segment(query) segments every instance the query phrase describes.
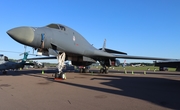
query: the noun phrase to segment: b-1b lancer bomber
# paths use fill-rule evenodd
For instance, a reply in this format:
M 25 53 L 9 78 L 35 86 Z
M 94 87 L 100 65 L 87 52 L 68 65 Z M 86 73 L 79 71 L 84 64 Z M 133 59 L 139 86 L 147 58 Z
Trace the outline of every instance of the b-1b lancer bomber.
M 49 57 L 33 58 L 30 60 L 41 59 L 52 59 L 57 58 L 58 60 L 58 70 L 59 72 L 55 74 L 55 78 L 60 78 L 65 79 L 65 75 L 62 70 L 64 65 L 64 60 L 68 60 L 72 62 L 72 65 L 79 66 L 83 66 L 85 67 L 90 65 L 95 62 L 99 61 L 102 67 L 100 70 L 101 73 L 108 73 L 108 67 L 112 66 L 116 66 L 120 64 L 119 60 L 115 59 L 117 58 L 130 59 L 134 59 L 155 60 L 169 60 L 169 58 L 144 57 L 142 56 L 132 56 L 125 54 L 127 53 L 117 51 L 110 49 L 105 48 L 105 42 L 103 48 L 99 49 L 96 48 L 87 41 L 83 36 L 73 29 L 67 26 L 60 24 L 49 24 L 49 25 L 41 27 L 37 27 L 23 26 L 14 28 L 7 31 L 7 33 L 11 38 L 20 43 L 34 48 L 39 53 L 42 55 L 48 56 Z M 83 72 L 86 72 L 87 68 L 84 68 Z M 48 55 L 54 55 L 53 57 Z

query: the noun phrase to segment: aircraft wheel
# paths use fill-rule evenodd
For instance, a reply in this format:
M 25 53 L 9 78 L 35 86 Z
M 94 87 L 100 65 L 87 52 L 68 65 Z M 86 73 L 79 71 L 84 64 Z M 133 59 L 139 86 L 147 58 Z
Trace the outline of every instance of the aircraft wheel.
M 64 73 L 59 73 L 61 74 L 55 73 L 55 78 L 60 78 L 64 80 L 66 79 L 66 74 Z
M 103 73 L 104 71 L 104 69 L 102 67 L 100 70 L 100 73 Z
M 61 77 L 64 81 L 66 78 L 66 74 L 65 73 L 61 73 Z
M 55 73 L 55 78 L 60 78 L 60 75 L 57 73 Z
M 109 70 L 108 72 L 108 69 L 106 69 L 104 70 L 105 74 L 108 74 Z

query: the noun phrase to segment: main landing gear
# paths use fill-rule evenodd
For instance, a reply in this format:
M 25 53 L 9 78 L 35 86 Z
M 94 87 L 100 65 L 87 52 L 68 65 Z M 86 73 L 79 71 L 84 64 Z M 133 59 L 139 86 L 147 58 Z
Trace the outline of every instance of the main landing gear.
M 58 66 L 57 64 L 58 69 L 58 73 L 55 73 L 55 78 L 61 79 L 65 80 L 66 79 L 66 75 L 62 70 L 64 66 L 65 58 L 66 54 L 65 56 L 65 52 L 63 52 L 63 53 L 58 55 L 57 57 L 58 61 Z
M 100 73 L 103 73 L 108 74 L 108 72 L 109 72 L 107 67 L 105 66 L 100 69 Z

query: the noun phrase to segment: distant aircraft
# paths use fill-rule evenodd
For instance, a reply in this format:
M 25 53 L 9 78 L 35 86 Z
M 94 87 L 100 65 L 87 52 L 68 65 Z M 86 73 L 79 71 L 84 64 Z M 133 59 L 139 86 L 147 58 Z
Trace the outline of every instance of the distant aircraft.
M 132 67 L 137 67 L 141 66 L 141 64 L 137 64 L 133 65 L 132 63 Z
M 35 68 L 44 68 L 44 63 L 38 62 L 39 61 L 34 61 L 33 63 L 34 65 L 30 67 Z
M 22 68 L 23 69 L 25 65 L 33 65 L 33 63 L 26 63 L 27 58 L 28 54 L 28 52 L 24 52 L 24 57 L 21 62 L 17 63 L 19 62 L 13 62 L 8 60 L 8 57 L 3 55 L 2 53 L 0 56 L 0 72 L 1 70 L 3 74 L 6 74 L 7 72 L 7 70 L 16 70 Z
M 101 73 L 108 73 L 108 67 L 113 66 L 115 66 L 115 64 L 120 64 L 119 60 L 115 58 L 134 59 L 155 60 L 168 60 L 171 58 L 157 58 L 153 57 L 133 56 L 127 55 L 127 53 L 117 51 L 110 49 L 105 48 L 106 42 L 106 40 L 105 40 L 103 48 L 99 49 L 97 49 L 92 45 L 80 34 L 73 29 L 67 26 L 60 24 L 49 24 L 49 25 L 41 27 L 35 27 L 23 26 L 14 28 L 7 31 L 7 33 L 11 38 L 20 43 L 34 48 L 39 54 L 44 55 L 49 57 L 36 58 L 32 58 L 32 60 L 39 59 L 58 59 L 58 70 L 59 72 L 55 74 L 55 78 L 60 78 L 65 79 L 65 75 L 62 70 L 64 65 L 65 60 L 68 60 L 72 62 L 72 65 L 79 66 L 88 66 L 95 62 L 99 61 L 102 67 L 100 70 Z M 50 55 L 55 55 L 53 56 L 48 56 Z M 83 68 L 86 69 L 88 68 Z

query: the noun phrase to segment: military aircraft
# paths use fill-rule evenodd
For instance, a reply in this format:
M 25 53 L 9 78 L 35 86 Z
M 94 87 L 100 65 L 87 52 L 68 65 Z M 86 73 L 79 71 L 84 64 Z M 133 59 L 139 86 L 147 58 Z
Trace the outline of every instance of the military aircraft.
M 44 68 L 44 64 L 40 62 L 36 61 L 32 62 L 34 63 L 33 68 Z
M 24 52 L 24 57 L 21 62 L 17 62 L 9 61 L 7 56 L 4 56 L 2 53 L 0 56 L 0 72 L 1 70 L 3 74 L 6 74 L 7 72 L 7 70 L 17 70 L 21 68 L 23 69 L 25 65 L 33 65 L 33 63 L 26 63 L 27 58 L 28 54 L 28 52 Z
M 133 65 L 132 63 L 132 67 L 138 67 L 142 65 L 140 64 L 135 64 Z
M 108 67 L 113 66 L 115 66 L 115 64 L 119 64 L 119 60 L 117 60 L 117 58 L 130 59 L 134 59 L 155 60 L 168 60 L 171 58 L 159 58 L 153 57 L 135 56 L 127 55 L 127 53 L 126 53 L 105 48 L 106 42 L 106 40 L 103 47 L 104 48 L 98 49 L 96 48 L 87 41 L 83 36 L 73 29 L 65 25 L 53 23 L 42 27 L 40 27 L 20 26 L 20 27 L 13 28 L 7 31 L 7 33 L 11 38 L 20 43 L 34 48 L 39 54 L 44 55 L 49 57 L 37 58 L 35 58 L 31 60 L 40 59 L 52 59 L 57 58 L 58 60 L 58 73 L 55 73 L 55 78 L 60 78 L 65 79 L 65 76 L 62 70 L 64 65 L 64 60 L 68 60 L 72 62 L 72 65 L 79 66 L 88 66 L 95 62 L 99 61 L 102 67 L 100 70 L 101 73 L 108 73 Z M 55 56 L 50 56 L 50 55 L 54 55 Z

